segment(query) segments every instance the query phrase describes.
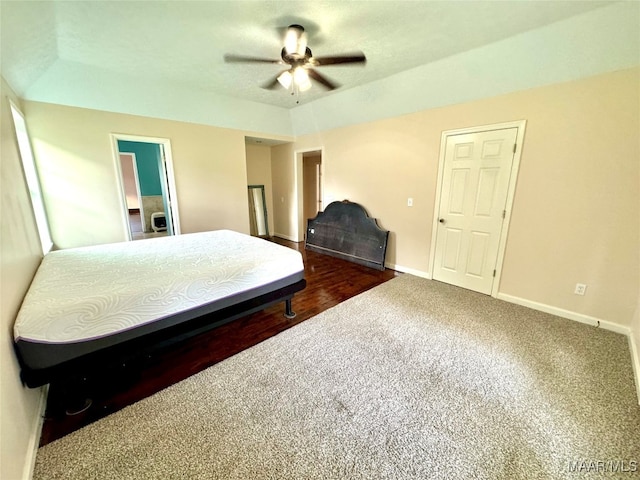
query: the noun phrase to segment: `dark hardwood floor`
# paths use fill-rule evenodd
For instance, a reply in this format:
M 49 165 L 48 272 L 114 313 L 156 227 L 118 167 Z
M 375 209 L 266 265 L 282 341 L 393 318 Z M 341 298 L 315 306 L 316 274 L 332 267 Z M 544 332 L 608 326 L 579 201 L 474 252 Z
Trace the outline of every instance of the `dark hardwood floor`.
M 47 411 L 40 444 L 44 445 L 155 393 L 198 372 L 287 329 L 302 322 L 339 303 L 399 275 L 391 270 L 379 271 L 327 256 L 304 250 L 304 244 L 273 238 L 275 242 L 300 251 L 303 255 L 307 287 L 294 296 L 292 304 L 297 316 L 291 320 L 284 317 L 284 305 L 280 304 L 225 325 L 177 345 L 153 358 L 150 362 L 131 371 L 121 372 L 111 378 L 101 379 L 99 387 L 92 393 L 92 404 L 86 411 L 73 415 L 59 413 L 66 400 L 64 391 L 54 386 L 50 388 Z

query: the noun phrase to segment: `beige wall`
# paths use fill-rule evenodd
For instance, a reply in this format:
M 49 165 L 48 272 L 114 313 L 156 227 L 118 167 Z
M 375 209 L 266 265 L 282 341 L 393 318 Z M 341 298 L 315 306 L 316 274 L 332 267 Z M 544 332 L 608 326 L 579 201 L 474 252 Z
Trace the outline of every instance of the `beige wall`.
M 274 228 L 274 222 L 273 217 L 274 213 L 273 202 L 272 176 L 271 161 L 271 148 L 267 146 L 253 145 L 246 145 L 247 179 L 247 185 L 264 185 L 265 189 L 265 200 L 267 209 L 267 213 L 269 234 L 273 236 Z
M 409 270 L 428 273 L 441 132 L 446 130 L 526 119 L 527 125 L 500 288 L 500 293 L 629 326 L 637 304 L 639 284 L 640 152 L 639 68 L 590 78 L 343 128 L 300 137 L 292 148 L 323 147 L 325 201 L 347 199 L 363 204 L 381 226 L 391 231 L 387 262 Z M 588 284 L 587 294 L 583 297 L 572 294 L 577 282 Z M 407 197 L 413 197 L 414 207 L 407 207 Z
M 13 324 L 19 307 L 42 257 L 41 248 L 28 193 L 23 174 L 7 96 L 19 106 L 18 99 L 2 78 L 0 94 L 1 193 L 1 223 L 0 260 L 1 264 L 0 317 L 1 328 L 0 333 L 0 430 L 2 438 L 0 445 L 0 479 L 28 478 L 33 454 L 37 445 L 41 394 L 41 389 L 28 389 L 22 386 L 19 376 L 19 368 L 13 349 Z
M 118 188 L 116 164 L 110 134 L 115 133 L 163 138 L 168 138 L 171 142 L 181 229 L 185 233 L 227 228 L 245 233 L 249 233 L 244 133 L 235 130 L 157 119 L 34 102 L 25 102 L 25 111 L 39 168 L 44 177 L 43 186 L 51 220 L 53 240 L 57 247 L 62 248 L 122 241 L 126 239 L 126 225 L 122 216 L 123 200 Z

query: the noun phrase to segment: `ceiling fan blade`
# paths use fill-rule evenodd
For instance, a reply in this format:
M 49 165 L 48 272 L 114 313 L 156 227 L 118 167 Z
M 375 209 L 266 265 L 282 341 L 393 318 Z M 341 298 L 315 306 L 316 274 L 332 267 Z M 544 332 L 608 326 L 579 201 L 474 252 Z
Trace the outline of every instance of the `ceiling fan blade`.
M 261 86 L 261 88 L 263 88 L 266 90 L 272 90 L 276 88 L 276 87 L 280 85 L 278 82 L 278 77 L 273 77 L 273 80 L 270 81 Z
M 340 87 L 337 83 L 331 81 L 327 78 L 316 71 L 312 69 L 307 70 L 309 77 L 310 77 L 327 88 L 329 90 L 333 90 Z
M 230 63 L 263 63 L 280 64 L 283 62 L 279 59 L 268 59 L 256 57 L 252 57 L 239 55 L 229 54 L 225 54 L 224 57 L 225 62 Z
M 323 66 L 339 64 L 360 63 L 366 63 L 366 58 L 364 54 L 360 52 L 347 55 L 332 56 L 320 57 L 313 57 L 313 62 L 314 66 Z

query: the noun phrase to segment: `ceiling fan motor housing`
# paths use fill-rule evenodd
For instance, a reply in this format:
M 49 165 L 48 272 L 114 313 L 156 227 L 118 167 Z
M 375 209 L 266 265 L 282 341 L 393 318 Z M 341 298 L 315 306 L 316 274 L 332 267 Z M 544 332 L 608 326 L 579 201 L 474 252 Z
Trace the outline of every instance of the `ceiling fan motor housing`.
M 288 53 L 284 47 L 281 52 L 281 57 L 284 62 L 290 65 L 294 68 L 307 64 L 311 60 L 312 54 L 310 48 L 306 47 L 305 50 L 304 55 L 300 55 L 298 52 Z

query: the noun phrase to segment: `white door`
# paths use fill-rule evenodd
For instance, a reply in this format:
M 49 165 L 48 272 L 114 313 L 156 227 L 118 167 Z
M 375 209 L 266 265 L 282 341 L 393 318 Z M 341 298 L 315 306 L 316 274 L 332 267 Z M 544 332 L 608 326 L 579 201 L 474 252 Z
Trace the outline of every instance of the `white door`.
M 486 294 L 491 294 L 495 275 L 502 229 L 518 131 L 517 127 L 446 136 L 443 173 L 440 195 L 433 275 L 434 279 Z

